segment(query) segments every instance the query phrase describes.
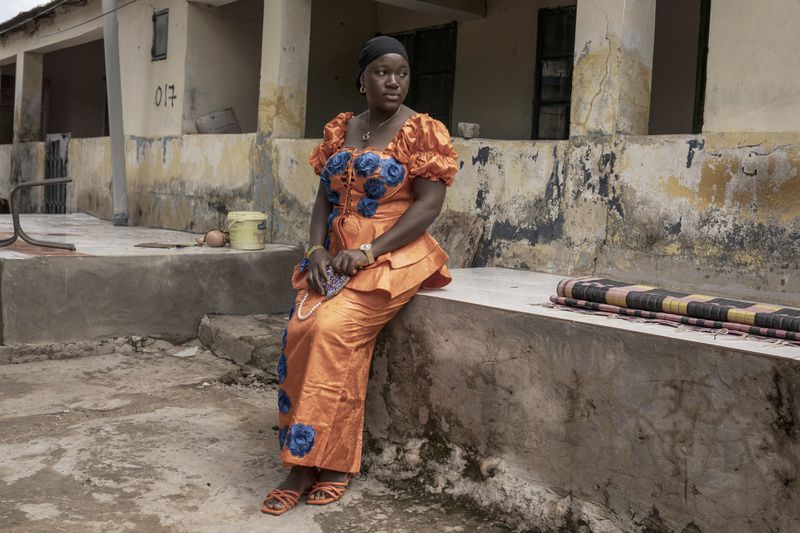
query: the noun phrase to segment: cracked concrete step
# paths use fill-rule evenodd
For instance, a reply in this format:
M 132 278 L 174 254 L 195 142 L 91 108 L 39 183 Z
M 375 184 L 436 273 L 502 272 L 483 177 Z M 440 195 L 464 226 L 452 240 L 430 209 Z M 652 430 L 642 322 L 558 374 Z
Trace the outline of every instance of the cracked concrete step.
M 255 315 L 205 315 L 201 321 L 198 333 L 199 340 L 217 356 L 230 360 L 240 365 L 253 367 L 263 370 L 271 377 L 276 378 L 276 364 L 281 351 L 282 337 L 288 318 L 286 314 L 257 314 Z

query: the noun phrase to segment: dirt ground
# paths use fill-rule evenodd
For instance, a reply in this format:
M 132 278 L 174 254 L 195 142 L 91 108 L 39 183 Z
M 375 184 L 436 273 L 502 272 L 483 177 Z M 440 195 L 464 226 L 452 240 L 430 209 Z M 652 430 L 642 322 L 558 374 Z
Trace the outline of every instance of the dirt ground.
M 161 341 L 149 348 L 119 342 L 105 355 L 0 365 L 0 530 L 25 532 L 160 531 L 252 531 L 299 532 L 336 531 L 413 532 L 504 531 L 486 519 L 430 498 L 394 491 L 364 474 L 355 480 L 340 504 L 317 508 L 302 505 L 280 518 L 262 514 L 259 509 L 264 493 L 283 478 L 276 455 L 276 388 L 263 382 L 224 384 L 218 379 L 237 367 L 214 356 L 200 346 L 194 356 L 176 357 L 185 347 L 172 348 Z

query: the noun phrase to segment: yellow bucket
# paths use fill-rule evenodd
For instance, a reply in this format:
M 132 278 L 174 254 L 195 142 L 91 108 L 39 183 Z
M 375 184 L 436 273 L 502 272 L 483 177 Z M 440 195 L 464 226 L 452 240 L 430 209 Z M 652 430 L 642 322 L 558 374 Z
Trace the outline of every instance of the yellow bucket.
M 230 211 L 227 216 L 227 227 L 230 238 L 230 244 L 232 248 L 244 250 L 259 250 L 264 249 L 265 245 L 267 215 L 263 212 L 251 211 Z

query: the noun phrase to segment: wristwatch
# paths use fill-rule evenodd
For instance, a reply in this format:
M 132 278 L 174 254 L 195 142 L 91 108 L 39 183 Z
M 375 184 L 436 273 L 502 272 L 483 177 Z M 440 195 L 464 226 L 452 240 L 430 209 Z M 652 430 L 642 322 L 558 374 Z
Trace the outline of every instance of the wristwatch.
M 375 262 L 374 256 L 372 250 L 372 243 L 365 243 L 358 248 L 364 253 L 367 258 L 369 266 Z

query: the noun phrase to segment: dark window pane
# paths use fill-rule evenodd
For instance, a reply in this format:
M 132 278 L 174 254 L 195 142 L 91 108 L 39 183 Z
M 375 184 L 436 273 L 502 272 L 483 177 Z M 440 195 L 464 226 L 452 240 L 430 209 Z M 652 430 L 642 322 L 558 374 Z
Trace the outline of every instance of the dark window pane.
M 550 15 L 545 18 L 543 26 L 542 47 L 541 53 L 543 57 L 547 57 L 561 55 L 571 55 L 574 53 L 575 29 L 575 16 L 574 9 L 570 12 L 566 11 L 555 15 Z
M 432 115 L 439 114 L 449 114 L 450 112 L 453 89 L 453 75 L 448 73 L 438 74 L 421 75 L 416 79 L 415 103 L 417 112 L 427 113 Z
M 417 34 L 415 42 L 415 57 L 416 61 L 414 67 L 418 74 L 447 70 L 451 70 L 454 66 L 455 56 L 455 51 L 453 45 L 455 41 L 452 29 L 446 28 L 445 29 L 429 31 L 422 31 Z
M 441 27 L 424 29 L 393 35 L 405 45 L 409 56 L 411 67 L 411 77 L 408 97 L 405 103 L 419 112 L 426 113 L 440 120 L 449 128 L 451 117 L 451 107 L 453 96 L 457 27 L 454 23 Z
M 534 100 L 534 121 L 532 134 L 535 139 L 567 139 L 569 135 L 569 117 L 573 64 L 576 12 L 575 6 L 558 8 L 540 9 L 538 13 L 538 34 L 536 56 L 536 80 Z
M 568 138 L 569 125 L 568 120 L 569 104 L 542 104 L 539 108 L 537 139 L 564 139 Z
M 571 80 L 573 65 L 571 59 L 562 59 L 560 60 L 543 60 L 541 70 L 541 100 L 546 101 L 556 99 L 569 99 L 571 92 Z
M 152 51 L 151 54 L 153 59 L 165 59 L 167 55 L 168 27 L 168 9 L 154 14 L 153 19 L 154 25 L 153 23 L 154 30 Z

